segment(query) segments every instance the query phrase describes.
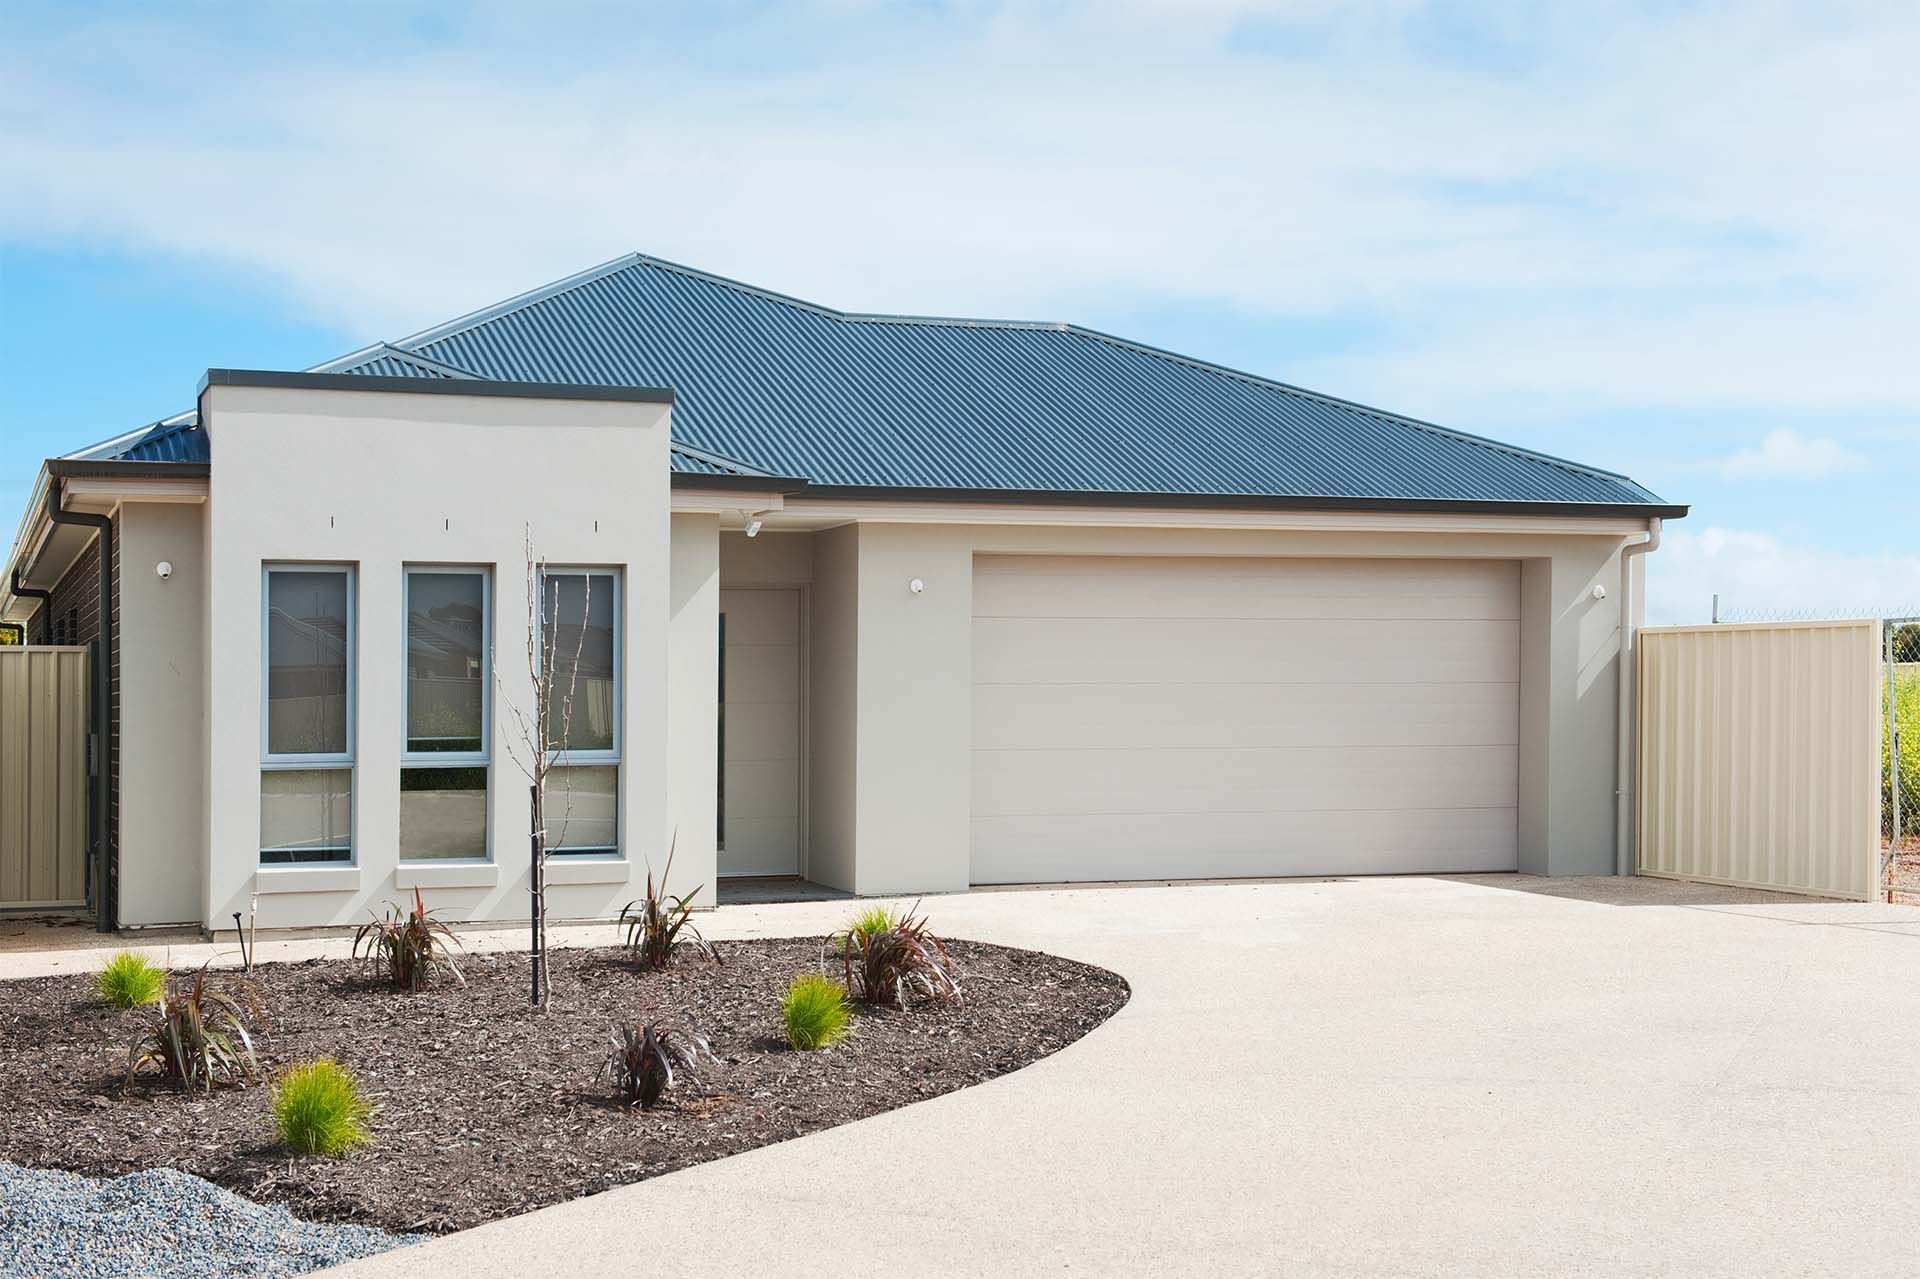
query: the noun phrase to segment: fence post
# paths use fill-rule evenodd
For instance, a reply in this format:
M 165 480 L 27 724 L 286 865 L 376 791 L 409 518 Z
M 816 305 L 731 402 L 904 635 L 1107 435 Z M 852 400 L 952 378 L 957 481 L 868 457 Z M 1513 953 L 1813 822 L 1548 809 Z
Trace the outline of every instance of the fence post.
M 1885 623 L 1884 643 L 1886 660 L 1886 708 L 1887 720 L 1890 814 L 1890 839 L 1886 873 L 1887 901 L 1892 901 L 1899 872 L 1902 836 L 1901 755 L 1898 691 L 1900 671 L 1896 643 L 1898 623 L 1890 618 Z

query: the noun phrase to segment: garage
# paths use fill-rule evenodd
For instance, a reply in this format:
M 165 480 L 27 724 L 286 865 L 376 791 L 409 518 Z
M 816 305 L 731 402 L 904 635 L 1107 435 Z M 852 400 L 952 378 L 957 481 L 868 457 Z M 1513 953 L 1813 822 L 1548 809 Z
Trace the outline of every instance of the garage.
M 1514 871 L 1517 867 L 1520 571 L 1517 561 L 981 556 L 974 559 L 971 877 L 975 884 L 1206 877 Z

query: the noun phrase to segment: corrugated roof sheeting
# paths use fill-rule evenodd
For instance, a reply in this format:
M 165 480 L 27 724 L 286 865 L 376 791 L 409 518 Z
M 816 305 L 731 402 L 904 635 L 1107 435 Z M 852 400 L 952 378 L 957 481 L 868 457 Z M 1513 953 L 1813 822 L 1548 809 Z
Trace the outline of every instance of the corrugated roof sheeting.
M 1071 326 L 846 315 L 637 256 L 570 285 L 395 345 L 483 378 L 608 385 L 659 385 L 675 390 L 675 439 L 824 486 L 1657 505 L 1659 499 L 1631 480 L 1219 368 Z
M 374 356 L 364 363 L 355 366 L 351 371 L 357 374 L 379 376 L 448 378 L 448 375 L 427 365 L 408 360 L 391 352 Z
M 318 367 L 336 372 L 672 388 L 675 471 L 689 474 L 797 476 L 818 485 L 1004 491 L 1659 506 L 1661 499 L 1625 478 L 1066 325 L 845 314 L 636 254 L 396 343 L 384 343 Z M 208 460 L 204 432 L 162 423 L 117 455 L 140 460 Z
M 195 415 L 187 421 L 158 423 L 145 434 L 131 441 L 110 456 L 118 460 L 141 462 L 167 462 L 206 463 L 211 458 L 207 435 L 199 426 L 198 419 Z
M 670 468 L 673 472 L 734 477 L 755 476 L 759 473 L 750 468 L 727 465 L 709 457 L 693 454 L 676 447 L 670 450 Z

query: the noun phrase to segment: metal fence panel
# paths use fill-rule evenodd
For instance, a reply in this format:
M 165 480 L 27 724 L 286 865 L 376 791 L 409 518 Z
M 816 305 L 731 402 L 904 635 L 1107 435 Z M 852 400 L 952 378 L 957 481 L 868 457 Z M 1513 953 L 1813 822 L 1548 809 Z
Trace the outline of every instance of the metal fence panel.
M 84 905 L 88 824 L 88 650 L 83 647 L 0 647 L 0 909 L 67 907 Z
M 1877 895 L 1880 859 L 1882 630 L 1876 619 L 1644 628 L 1639 645 L 1639 872 L 1648 875 L 1856 899 Z

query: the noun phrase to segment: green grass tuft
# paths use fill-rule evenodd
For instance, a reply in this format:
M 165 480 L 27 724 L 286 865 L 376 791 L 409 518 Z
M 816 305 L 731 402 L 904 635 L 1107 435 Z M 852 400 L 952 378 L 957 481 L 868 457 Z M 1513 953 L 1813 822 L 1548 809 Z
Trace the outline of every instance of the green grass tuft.
M 130 1009 L 158 1002 L 164 993 L 166 985 L 166 972 L 137 952 L 124 950 L 112 956 L 96 978 L 96 990 L 103 1001 L 116 1008 Z
M 794 978 L 782 1003 L 782 1010 L 789 1040 L 794 1049 L 813 1050 L 833 1044 L 849 1034 L 852 1009 L 840 985 L 820 973 L 807 973 Z
M 281 1142 L 298 1153 L 338 1157 L 368 1143 L 372 1139 L 367 1124 L 373 1108 L 361 1096 L 354 1074 L 329 1056 L 291 1066 L 282 1076 L 272 1095 L 272 1112 Z
M 889 930 L 899 922 L 899 914 L 891 907 L 876 904 L 865 908 L 848 922 L 843 934 L 869 936 Z

